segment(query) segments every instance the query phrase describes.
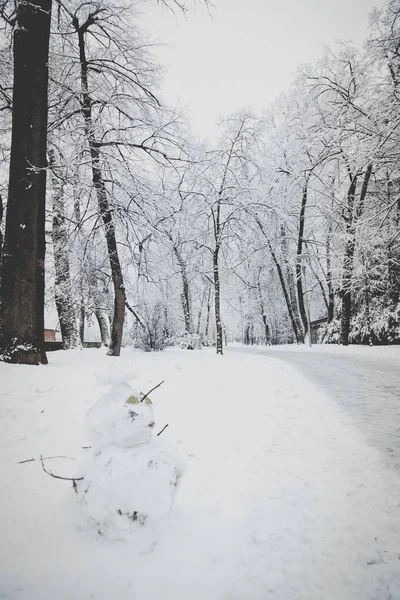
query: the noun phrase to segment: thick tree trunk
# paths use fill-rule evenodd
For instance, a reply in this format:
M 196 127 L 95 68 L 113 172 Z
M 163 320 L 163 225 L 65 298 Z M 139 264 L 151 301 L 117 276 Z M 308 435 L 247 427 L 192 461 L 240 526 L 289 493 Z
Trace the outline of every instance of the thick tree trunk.
M 96 191 L 100 214 L 104 225 L 108 254 L 114 290 L 114 310 L 110 344 L 108 354 L 112 356 L 119 356 L 121 348 L 125 314 L 125 289 L 116 240 L 115 229 L 105 183 L 102 174 L 99 147 L 95 137 L 92 114 L 92 103 L 89 92 L 88 83 L 88 63 L 86 57 L 85 34 L 90 24 L 90 16 L 86 23 L 80 26 L 75 16 L 73 24 L 78 35 L 81 73 L 82 109 L 85 125 L 85 130 L 90 152 L 93 185 Z
M 3 203 L 1 195 L 0 196 L 0 273 L 1 271 L 1 261 L 3 242 L 3 234 L 1 229 L 3 218 Z
M 47 364 L 44 343 L 44 279 L 46 166 L 48 95 L 48 56 L 51 14 L 51 0 L 26 0 L 17 3 L 17 15 L 14 33 L 14 79 L 9 191 L 1 276 L 0 351 L 3 360 L 24 364 Z
M 219 268 L 219 264 L 218 260 L 219 256 L 219 246 L 217 245 L 213 253 L 212 260 L 213 258 L 213 267 L 214 289 L 215 322 L 216 324 L 216 353 L 222 355 L 223 353 L 223 329 L 221 320 L 220 297 L 220 287 Z
M 68 234 L 65 223 L 64 193 L 62 180 L 58 177 L 54 149 L 50 149 L 48 154 L 52 181 L 53 195 L 53 213 L 52 236 L 54 254 L 55 276 L 55 300 L 60 326 L 64 350 L 80 346 L 80 341 L 76 321 L 75 309 L 73 300 L 68 251 Z

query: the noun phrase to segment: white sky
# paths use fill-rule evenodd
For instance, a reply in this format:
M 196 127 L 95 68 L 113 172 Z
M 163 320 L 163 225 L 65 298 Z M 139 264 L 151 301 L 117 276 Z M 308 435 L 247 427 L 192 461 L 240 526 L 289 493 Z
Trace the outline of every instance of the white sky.
M 191 119 L 195 134 L 207 137 L 213 136 L 216 131 L 215 124 L 218 118 L 242 107 L 263 108 L 289 86 L 298 64 L 317 60 L 324 45 L 333 45 L 336 39 L 352 40 L 360 47 L 367 36 L 368 16 L 374 6 L 382 7 L 385 0 L 217 0 L 211 19 L 201 2 L 197 0 L 195 9 L 185 18 L 179 13 L 173 14 L 154 3 L 149 3 L 142 21 L 143 26 L 154 39 L 169 45 L 158 50 L 157 58 L 167 69 L 162 92 L 168 104 L 184 106 Z

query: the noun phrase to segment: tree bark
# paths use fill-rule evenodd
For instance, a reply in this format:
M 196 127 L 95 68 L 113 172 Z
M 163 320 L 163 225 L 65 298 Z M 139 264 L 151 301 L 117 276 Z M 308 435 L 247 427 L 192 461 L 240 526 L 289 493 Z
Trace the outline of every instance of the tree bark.
M 44 342 L 44 271 L 45 249 L 45 214 L 48 95 L 48 56 L 52 0 L 26 0 L 17 3 L 17 14 L 14 32 L 14 74 L 9 191 L 1 276 L 0 353 L 3 360 L 23 364 L 47 364 Z
M 207 311 L 205 329 L 205 337 L 207 340 L 209 333 L 210 313 L 211 311 L 211 291 L 212 293 L 211 286 L 209 289 L 207 301 Z
M 342 293 L 342 307 L 341 322 L 340 341 L 342 345 L 349 345 L 350 328 L 352 304 L 352 298 L 351 289 L 355 250 L 356 238 L 356 226 L 358 220 L 361 216 L 372 170 L 372 163 L 366 169 L 361 187 L 359 203 L 355 211 L 355 198 L 357 182 L 357 173 L 351 180 L 347 197 L 347 208 L 346 227 L 347 239 L 345 249 L 343 264 Z
M 76 347 L 80 345 L 79 336 L 76 321 L 75 309 L 73 300 L 68 251 L 68 234 L 65 222 L 64 192 L 62 180 L 58 177 L 54 149 L 52 148 L 48 151 L 49 159 L 49 163 L 52 181 L 53 195 L 53 212 L 52 235 L 54 254 L 55 276 L 55 300 L 60 326 L 64 350 Z
M 219 265 L 218 259 L 219 257 L 219 247 L 217 244 L 212 256 L 213 262 L 214 295 L 215 316 L 216 330 L 216 353 L 222 355 L 223 353 L 223 329 L 221 320 L 220 297 L 220 288 Z
M 328 323 L 332 323 L 334 316 L 334 308 L 335 298 L 332 280 L 331 254 L 332 225 L 332 223 L 330 223 L 326 240 L 326 276 L 328 291 Z
M 265 310 L 264 302 L 262 294 L 260 278 L 261 272 L 261 267 L 258 274 L 257 286 L 259 301 L 260 310 L 263 323 L 264 327 L 265 343 L 266 345 L 270 345 L 271 341 L 271 335 L 266 313 Z
M 95 135 L 92 113 L 92 101 L 89 93 L 88 80 L 88 63 L 86 57 L 85 34 L 91 23 L 93 18 L 90 14 L 85 24 L 80 25 L 76 16 L 72 21 L 78 36 L 81 73 L 81 84 L 82 98 L 81 103 L 85 126 L 85 132 L 90 152 L 93 185 L 96 191 L 100 214 L 104 225 L 108 254 L 114 290 L 114 309 L 110 345 L 108 355 L 113 356 L 119 356 L 121 348 L 125 314 L 125 289 L 117 245 L 114 222 L 105 184 L 102 173 L 99 147 Z
M 206 299 L 207 288 L 205 288 L 203 292 L 202 298 L 200 304 L 198 312 L 197 319 L 196 335 L 200 335 L 201 321 L 202 313 L 204 304 Z
M 1 228 L 2 223 L 3 219 L 3 203 L 1 195 L 0 196 L 0 273 L 1 271 L 1 259 L 2 255 L 3 239 L 3 234 Z
M 304 294 L 301 270 L 302 266 L 302 257 L 304 237 L 305 217 L 305 213 L 308 196 L 308 179 L 307 177 L 303 189 L 302 198 L 299 221 L 299 227 L 296 262 L 296 279 L 297 295 L 299 311 L 304 333 L 305 337 L 308 332 L 308 323 L 304 299 Z
M 106 347 L 109 347 L 110 342 L 109 323 L 109 318 L 107 308 L 107 287 L 106 283 L 103 279 L 103 277 L 95 273 L 92 273 L 90 279 L 90 295 L 93 301 L 94 307 L 94 311 L 99 327 L 102 344 Z
M 351 314 L 351 281 L 355 247 L 354 206 L 357 181 L 357 174 L 351 180 L 347 196 L 346 234 L 347 234 L 343 263 L 342 289 L 341 318 L 340 343 L 344 345 L 349 345 L 350 324 Z
M 181 300 L 184 319 L 185 327 L 185 332 L 190 334 L 193 331 L 191 315 L 190 297 L 189 288 L 189 283 L 187 275 L 185 262 L 176 244 L 173 242 L 173 251 L 175 255 L 179 268 L 181 276 L 182 282 L 182 289 Z M 169 236 L 172 242 L 172 236 Z
M 293 319 L 295 326 L 294 331 L 297 343 L 304 343 L 304 337 L 299 313 L 295 282 L 292 266 L 288 256 L 288 251 L 285 228 L 282 224 L 280 230 L 282 241 L 282 253 L 283 261 L 285 266 L 287 282 L 287 291 L 290 304 L 291 321 Z M 277 258 L 274 252 L 275 259 L 277 262 Z

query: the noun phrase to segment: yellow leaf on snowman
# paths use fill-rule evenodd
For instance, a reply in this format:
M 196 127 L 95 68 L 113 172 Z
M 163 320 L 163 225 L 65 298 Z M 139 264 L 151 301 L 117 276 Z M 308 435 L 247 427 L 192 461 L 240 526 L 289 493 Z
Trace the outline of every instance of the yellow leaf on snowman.
M 139 399 L 134 395 L 131 395 L 126 401 L 126 403 L 131 404 L 137 404 L 139 403 Z

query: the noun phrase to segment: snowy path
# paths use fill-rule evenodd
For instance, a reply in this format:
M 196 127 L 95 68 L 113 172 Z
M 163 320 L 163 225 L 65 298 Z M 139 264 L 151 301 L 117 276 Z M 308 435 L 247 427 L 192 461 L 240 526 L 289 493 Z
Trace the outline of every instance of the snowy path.
M 0 599 L 7 600 L 179 600 L 399 600 L 400 596 L 400 477 L 385 465 L 380 453 L 368 444 L 344 411 L 287 363 L 270 357 L 232 353 L 217 358 L 211 351 L 193 352 L 171 350 L 154 355 L 126 351 L 120 359 L 110 359 L 98 350 L 53 353 L 49 367 L 21 367 L 0 364 L 0 455 L 2 478 L 0 501 Z M 163 435 L 180 449 L 189 466 L 169 521 L 163 526 L 135 526 L 131 540 L 118 543 L 89 531 L 77 509 L 76 497 L 69 482 L 56 480 L 43 473 L 39 462 L 18 463 L 32 457 L 65 455 L 76 459 L 49 460 L 48 467 L 65 476 L 73 475 L 88 451 L 83 425 L 85 412 L 114 381 L 128 380 L 146 391 L 164 379 L 166 383 L 152 395 L 158 428 L 170 423 Z
M 387 464 L 400 472 L 400 361 L 392 357 L 387 357 L 377 354 L 371 356 L 349 352 L 339 354 L 333 353 L 323 347 L 314 346 L 310 352 L 307 347 L 297 350 L 293 349 L 287 350 L 281 349 L 229 348 L 229 351 L 253 352 L 282 360 L 294 367 L 316 384 L 323 392 L 333 399 L 350 414 L 354 421 L 369 443 L 381 451 Z M 370 351 L 374 353 L 374 348 Z

